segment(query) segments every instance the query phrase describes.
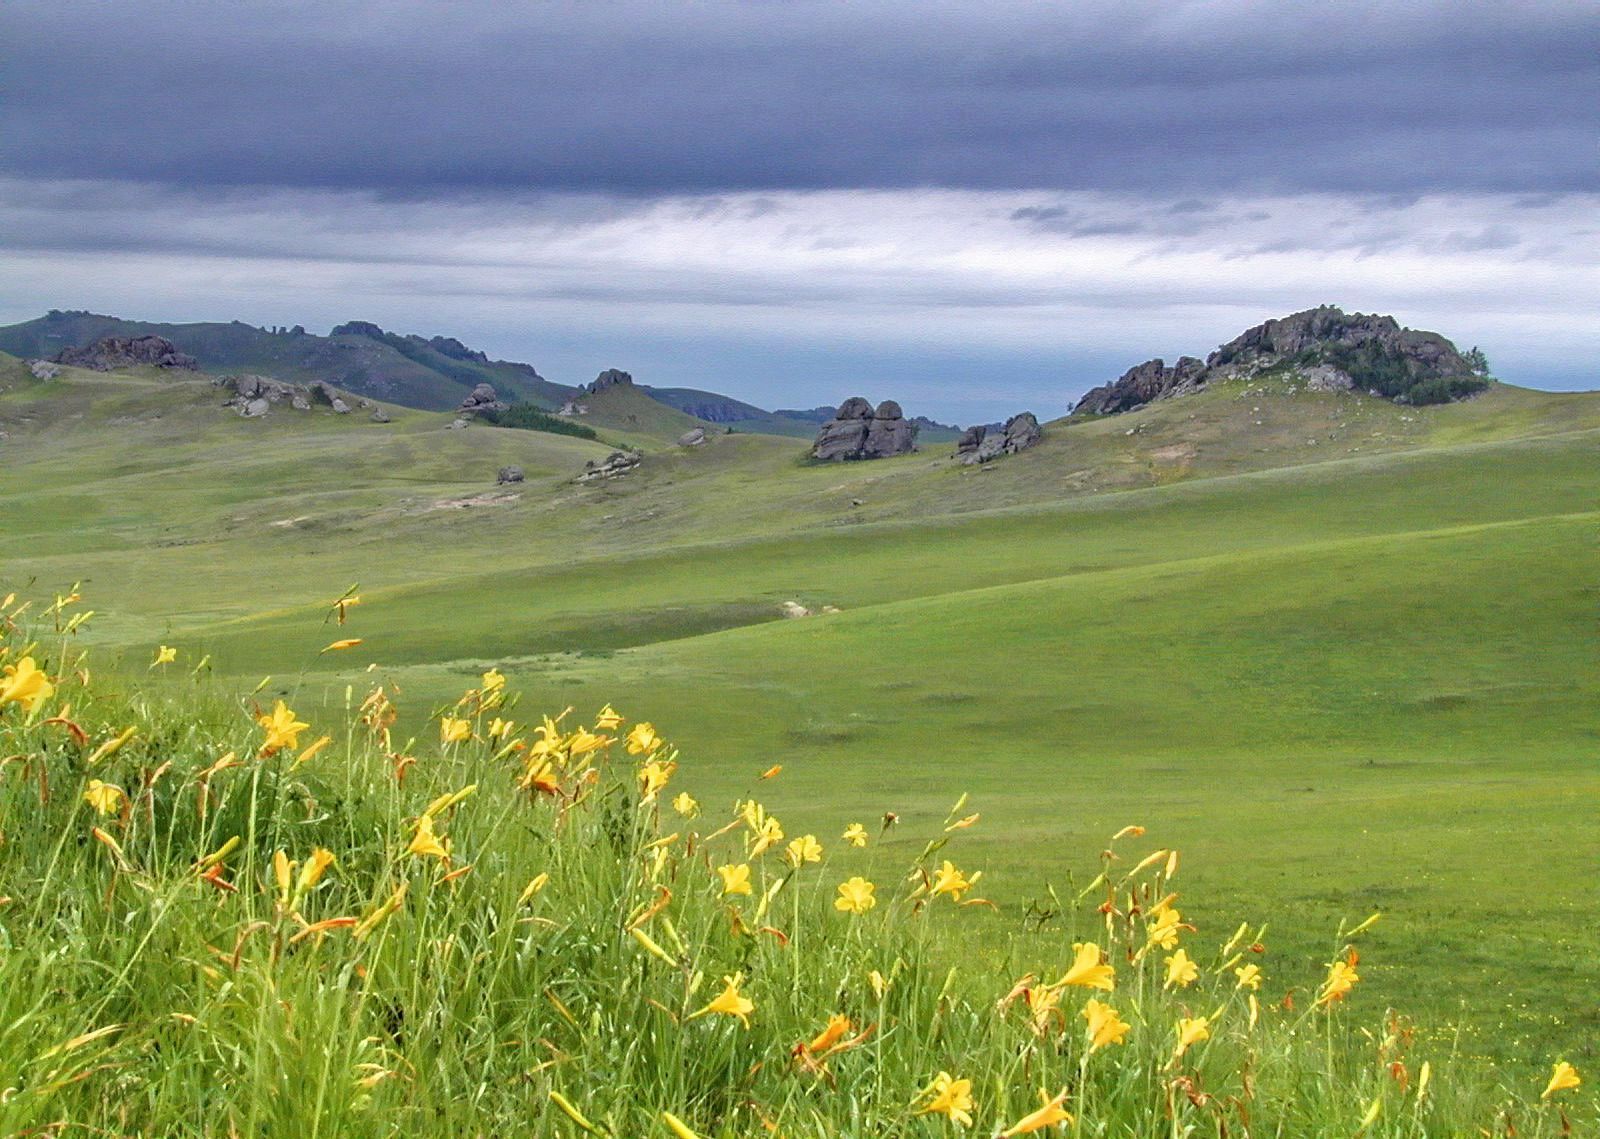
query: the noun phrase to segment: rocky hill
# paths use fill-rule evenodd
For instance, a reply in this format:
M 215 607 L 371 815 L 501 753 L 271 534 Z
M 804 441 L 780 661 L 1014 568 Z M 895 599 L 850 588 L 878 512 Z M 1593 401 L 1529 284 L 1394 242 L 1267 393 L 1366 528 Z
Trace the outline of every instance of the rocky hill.
M 1185 355 L 1169 368 L 1160 357 L 1135 366 L 1114 382 L 1092 389 L 1077 403 L 1073 415 L 1105 415 L 1131 410 L 1153 401 L 1192 393 L 1213 382 L 1273 373 L 1297 373 L 1312 390 L 1360 390 L 1405 404 L 1420 405 L 1448 402 L 1482 392 L 1489 384 L 1485 363 L 1476 349 L 1463 355 L 1452 342 L 1437 333 L 1403 328 L 1392 316 L 1346 312 L 1334 306 L 1322 306 L 1256 325 L 1211 353 L 1205 360 Z
M 357 394 L 420 408 L 440 410 L 455 408 L 479 383 L 488 383 L 511 398 L 546 408 L 556 407 L 575 390 L 543 379 L 530 364 L 493 360 L 450 337 L 426 338 L 387 332 L 372 322 L 353 321 L 336 327 L 327 337 L 307 332 L 304 327 L 260 327 L 240 322 L 155 323 L 81 311 L 53 310 L 44 317 L 0 329 L 0 350 L 25 358 L 54 358 L 110 338 L 133 343 L 157 336 L 201 370 L 212 374 L 248 373 L 304 385 L 320 381 Z

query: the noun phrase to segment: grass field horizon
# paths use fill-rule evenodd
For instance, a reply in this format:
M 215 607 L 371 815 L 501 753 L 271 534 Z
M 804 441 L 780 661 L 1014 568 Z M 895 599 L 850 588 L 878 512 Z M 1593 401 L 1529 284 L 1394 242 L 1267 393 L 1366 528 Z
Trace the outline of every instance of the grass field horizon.
M 662 726 L 694 761 L 684 785 L 718 808 L 749 792 L 770 765 L 784 770 L 759 791 L 799 831 L 839 815 L 897 813 L 911 832 L 943 817 L 958 789 L 984 817 L 962 840 L 1004 916 L 974 920 L 975 939 L 1020 915 L 1048 877 L 1093 877 L 1095 841 L 1134 822 L 1185 851 L 1184 887 L 1209 938 L 1229 919 L 1295 917 L 1275 938 L 1286 960 L 1313 961 L 1330 927 L 1380 909 L 1368 999 L 1428 1017 L 1438 1032 L 1462 1019 L 1471 1052 L 1504 1064 L 1541 1062 L 1549 1049 L 1593 1065 L 1600 967 L 1580 934 L 1598 919 L 1590 806 L 1600 791 L 1594 625 L 1600 393 L 1544 394 L 1504 385 L 1469 403 L 1411 410 L 1366 397 L 1243 382 L 1098 421 L 1049 424 L 1044 445 L 978 473 L 932 451 L 878 463 L 809 466 L 796 440 L 734 433 L 687 452 L 671 445 L 682 419 L 620 407 L 595 441 L 483 427 L 446 431 L 449 415 L 399 410 L 385 427 L 322 413 L 240 421 L 203 380 L 77 373 L 40 385 L 12 371 L 0 404 L 5 442 L 3 588 L 50 594 L 82 580 L 96 655 L 157 690 L 184 682 L 146 667 L 157 644 L 176 645 L 186 667 L 206 656 L 219 695 L 286 694 L 320 721 L 339 718 L 369 663 L 402 690 L 400 732 L 423 736 L 433 715 L 490 666 L 514 678 L 528 712 L 593 711 L 608 700 Z M 598 487 L 570 483 L 582 464 L 626 440 L 646 454 L 638 474 Z M 344 631 L 325 624 L 329 601 L 357 582 L 363 599 Z M 786 621 L 779 607 L 788 600 L 841 611 Z M 494 488 L 495 467 L 523 465 L 523 488 Z M 346 634 L 364 642 L 346 654 L 317 651 Z

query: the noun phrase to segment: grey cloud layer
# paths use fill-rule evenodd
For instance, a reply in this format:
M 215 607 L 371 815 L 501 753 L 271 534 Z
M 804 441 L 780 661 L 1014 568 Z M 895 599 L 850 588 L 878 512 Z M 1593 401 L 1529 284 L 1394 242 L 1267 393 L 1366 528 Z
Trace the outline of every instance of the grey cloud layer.
M 1600 11 L 1593 4 L 1507 5 L 1058 4 L 535 5 L 509 18 L 506 5 L 485 3 L 352 5 L 129 3 L 12 2 L 0 16 L 9 82 L 0 113 L 0 169 L 24 177 L 154 180 L 181 184 L 367 188 L 393 194 L 541 188 L 647 194 L 771 188 L 916 187 L 1297 191 L 1575 190 L 1595 188 L 1593 111 L 1600 94 Z

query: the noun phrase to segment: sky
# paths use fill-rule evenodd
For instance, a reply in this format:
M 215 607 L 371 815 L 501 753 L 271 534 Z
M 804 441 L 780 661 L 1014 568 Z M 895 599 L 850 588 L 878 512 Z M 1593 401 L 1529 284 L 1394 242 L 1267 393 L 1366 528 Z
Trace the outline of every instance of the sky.
M 324 331 L 349 318 L 425 335 L 445 334 L 569 384 L 619 366 L 647 384 L 711 388 L 771 408 L 895 397 L 913 413 L 967 424 L 1025 409 L 1053 417 L 1084 391 L 1153 356 L 1201 355 L 1254 323 L 1322 303 L 1381 313 L 1483 349 L 1501 379 L 1550 389 L 1600 386 L 1600 3 L 1022 3 L 664 2 L 373 4 L 8 1 L 0 19 L 0 324 L 70 307 L 151 320 L 232 320 Z

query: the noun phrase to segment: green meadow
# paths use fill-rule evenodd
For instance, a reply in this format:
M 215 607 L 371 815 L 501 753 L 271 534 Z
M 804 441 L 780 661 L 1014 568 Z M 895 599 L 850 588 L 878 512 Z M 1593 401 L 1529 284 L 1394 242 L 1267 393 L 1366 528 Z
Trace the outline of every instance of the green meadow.
M 399 735 L 436 747 L 434 715 L 495 666 L 521 691 L 518 719 L 612 705 L 658 726 L 684 751 L 682 786 L 720 811 L 754 793 L 796 834 L 898 816 L 882 845 L 909 860 L 962 792 L 982 817 L 960 840 L 989 900 L 964 926 L 976 968 L 1005 972 L 1003 937 L 1054 905 L 1046 884 L 1091 881 L 1106 837 L 1130 823 L 1182 854 L 1176 888 L 1205 940 L 1223 941 L 1240 920 L 1270 923 L 1268 961 L 1284 981 L 1312 991 L 1338 924 L 1384 914 L 1363 943 L 1363 1003 L 1411 1014 L 1431 1037 L 1533 1077 L 1558 1055 L 1590 1069 L 1600 1055 L 1600 891 L 1596 527 L 1600 520 L 1600 394 L 1550 395 L 1504 385 L 1469 403 L 1420 409 L 1272 383 L 1234 384 L 1098 422 L 1050 424 L 1042 446 L 980 470 L 953 466 L 940 450 L 850 467 L 808 465 L 796 440 L 735 432 L 680 450 L 681 413 L 596 397 L 596 441 L 477 425 L 452 432 L 447 415 L 391 408 L 391 425 L 321 412 L 239 420 L 204 380 L 73 372 L 41 384 L 10 362 L 0 372 L 0 593 L 48 596 L 81 582 L 99 665 L 177 694 L 198 681 L 225 699 L 284 697 L 305 718 L 332 731 L 376 679 L 398 688 Z M 644 451 L 639 471 L 609 483 L 575 485 L 575 473 L 623 443 Z M 360 586 L 346 626 L 329 621 L 332 599 Z M 179 648 L 176 668 L 146 669 L 158 643 Z M 494 471 L 515 462 L 527 481 L 496 488 Z M 318 651 L 341 636 L 363 641 L 344 653 Z M 816 615 L 784 618 L 790 600 Z

